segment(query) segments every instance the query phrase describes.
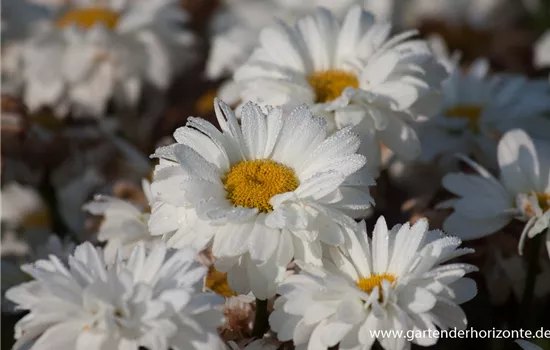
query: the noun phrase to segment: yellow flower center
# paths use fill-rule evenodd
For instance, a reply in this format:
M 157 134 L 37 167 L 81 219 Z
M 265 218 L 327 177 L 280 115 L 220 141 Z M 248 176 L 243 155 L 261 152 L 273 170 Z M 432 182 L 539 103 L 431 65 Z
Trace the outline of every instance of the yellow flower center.
M 332 101 L 341 96 L 342 93 L 346 87 L 359 88 L 359 82 L 356 76 L 352 73 L 337 69 L 329 69 L 331 70 L 316 72 L 312 73 L 308 78 L 308 82 L 313 89 L 316 95 L 315 103 L 320 103 Z
M 242 161 L 234 165 L 227 174 L 223 180 L 227 194 L 227 198 L 236 206 L 240 206 L 250 208 L 257 208 L 261 212 L 269 212 L 273 210 L 269 199 L 278 194 L 294 191 L 299 186 L 299 181 L 292 169 L 284 165 L 268 159 Z
M 211 266 L 206 277 L 205 283 L 205 287 L 221 296 L 226 298 L 238 295 L 236 292 L 232 291 L 228 284 L 227 279 L 227 273 L 223 273 L 218 271 L 212 266 Z
M 114 29 L 116 26 L 120 17 L 120 14 L 109 9 L 97 7 L 92 7 L 88 8 L 76 8 L 67 12 L 58 19 L 56 23 L 59 27 L 63 28 L 71 24 L 75 24 L 85 29 L 87 29 L 99 23 L 103 24 L 110 29 Z
M 468 126 L 470 130 L 476 133 L 479 132 L 479 119 L 483 110 L 483 106 L 477 105 L 458 105 L 447 110 L 445 115 L 449 118 L 453 118 L 466 119 L 468 122 Z
M 541 209 L 543 213 L 549 210 L 550 210 L 550 193 L 538 193 L 532 192 L 528 194 L 531 196 L 535 196 L 537 199 L 538 204 Z M 534 216 L 536 215 L 535 210 L 534 210 L 529 202 L 528 201 L 524 208 L 525 212 L 530 216 Z
M 374 289 L 377 285 L 379 288 L 380 297 L 382 294 L 382 287 L 381 285 L 383 280 L 387 280 L 391 285 L 397 279 L 394 275 L 386 273 L 381 274 L 374 274 L 367 278 L 361 278 L 357 283 L 358 288 L 366 293 L 370 294 Z

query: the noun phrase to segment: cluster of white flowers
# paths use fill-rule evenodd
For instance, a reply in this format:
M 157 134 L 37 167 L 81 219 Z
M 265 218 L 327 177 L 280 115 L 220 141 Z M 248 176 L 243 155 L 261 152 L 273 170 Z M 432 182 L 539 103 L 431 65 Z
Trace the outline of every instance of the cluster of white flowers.
M 9 65 L 2 67 L 2 75 L 13 88 L 20 89 L 25 103 L 32 112 L 45 107 L 51 108 L 57 117 L 64 117 L 69 114 L 75 117 L 100 117 L 106 112 L 108 103 L 113 102 L 124 108 L 134 108 L 140 100 L 143 90 L 147 87 L 165 90 L 175 75 L 190 62 L 191 56 L 181 59 L 182 52 L 192 54 L 193 50 L 187 50 L 196 40 L 193 34 L 182 26 L 188 15 L 172 0 L 115 0 L 103 1 L 87 0 L 60 2 L 55 6 L 41 9 L 39 4 L 30 0 L 7 0 L 7 39 L 2 42 L 10 49 L 3 53 Z M 22 38 L 17 38 L 14 33 L 20 34 L 19 27 L 24 27 L 29 33 Z
M 520 256 L 528 239 L 544 235 L 550 256 L 550 87 L 548 80 L 534 80 L 518 74 L 494 74 L 487 59 L 478 59 L 464 70 L 458 55 L 438 54 L 415 30 L 394 33 L 389 8 L 398 8 L 398 1 L 366 1 L 379 17 L 357 1 L 316 1 L 302 5 L 288 0 L 226 0 L 210 25 L 213 41 L 205 73 L 212 79 L 230 75 L 213 102 L 217 125 L 193 116 L 153 153 L 151 175 L 136 192 L 141 201 L 98 193 L 92 200 L 76 188 L 87 184 L 96 191 L 102 183 L 92 168 L 85 171 L 93 180 L 71 179 L 70 190 L 54 195 L 65 209 L 59 214 L 71 231 L 83 231 L 85 213 L 95 216 L 94 238 L 76 245 L 53 236 L 49 241 L 28 239 L 25 246 L 16 237 L 50 234 L 57 219 L 37 193 L 16 183 L 2 186 L 2 306 L 7 312 L 28 311 L 15 326 L 15 348 L 76 350 L 277 349 L 282 342 L 292 341 L 296 349 L 370 349 L 377 343 L 386 350 L 435 345 L 439 337 L 418 336 L 425 330 L 465 328 L 469 323 L 461 305 L 477 296 L 477 283 L 466 275 L 479 269 L 466 262 L 472 248 L 461 248 L 462 241 L 481 238 L 502 230 L 513 220 L 523 223 L 517 235 Z M 46 7 L 27 0 L 7 1 L 6 8 L 14 14 L 3 31 L 8 37 L 2 71 L 11 92 L 18 90 L 32 114 L 49 107 L 57 117 L 102 117 L 113 103 L 125 110 L 136 108 L 147 88 L 167 90 L 173 78 L 194 60 L 196 37 L 186 26 L 186 13 L 175 0 L 76 0 Z M 430 228 L 426 218 L 388 226 L 389 214 L 379 216 L 370 236 L 366 227 L 380 196 L 376 185 L 387 165 L 383 160 L 385 150 L 404 162 L 430 163 L 445 175 L 439 184 L 450 193 L 437 207 L 454 210 L 443 221 L 444 232 Z M 147 167 L 133 148 L 109 133 L 103 133 L 142 173 Z M 414 340 L 375 332 L 389 330 L 416 331 Z M 234 329 L 251 333 L 236 339 L 222 337 Z M 476 173 L 456 172 L 458 163 L 464 163 Z M 536 346 L 520 339 L 517 344 L 528 350 Z M 288 22 L 273 20 L 275 14 Z M 21 265 L 22 275 L 13 272 Z
M 307 104 L 315 114 L 326 119 L 329 133 L 352 126 L 361 139 L 361 153 L 367 156 L 369 169 L 376 175 L 380 165 L 380 143 L 384 144 L 405 159 L 413 159 L 420 154 L 420 142 L 411 124 L 420 114 L 431 114 L 438 105 L 441 81 L 447 76 L 444 68 L 436 62 L 426 42 L 418 39 L 410 40 L 418 33 L 413 30 L 390 37 L 391 23 L 379 20 L 359 6 L 353 6 L 341 21 L 327 10 L 318 9 L 315 14 L 299 19 L 294 27 L 283 24 L 266 28 L 260 35 L 260 43 L 247 62 L 235 72 L 233 91 L 224 91 L 231 95 L 238 95 L 242 101 L 254 101 L 261 104 L 284 105 L 288 110 L 302 104 Z

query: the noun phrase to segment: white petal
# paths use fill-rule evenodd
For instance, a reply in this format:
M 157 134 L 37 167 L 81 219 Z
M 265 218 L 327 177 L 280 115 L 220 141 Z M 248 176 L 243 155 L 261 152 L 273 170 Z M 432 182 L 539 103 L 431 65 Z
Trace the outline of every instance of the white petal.
M 540 188 L 540 182 L 539 178 L 540 172 L 540 168 L 536 150 L 531 138 L 522 130 L 518 129 L 507 132 L 501 139 L 498 146 L 498 160 L 501 172 L 501 178 L 507 188 L 516 193 L 524 193 L 535 190 Z
M 373 231 L 372 248 L 373 270 L 376 273 L 385 273 L 388 265 L 389 257 L 389 239 L 388 231 L 384 217 L 380 216 L 376 223 Z

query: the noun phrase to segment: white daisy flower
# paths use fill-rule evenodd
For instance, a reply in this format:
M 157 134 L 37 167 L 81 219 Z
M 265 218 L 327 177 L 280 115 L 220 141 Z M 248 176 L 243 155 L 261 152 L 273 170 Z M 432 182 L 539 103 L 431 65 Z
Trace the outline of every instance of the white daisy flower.
M 449 191 L 460 197 L 443 202 L 438 206 L 454 208 L 454 212 L 446 219 L 443 225 L 445 230 L 460 237 L 465 240 L 477 239 L 499 231 L 514 219 L 526 222 L 519 244 L 519 251 L 522 252 L 526 236 L 532 238 L 536 235 L 548 231 L 550 223 L 550 142 L 544 141 L 534 141 L 522 130 L 516 129 L 505 133 L 498 145 L 498 162 L 500 169 L 500 175 L 498 179 L 492 176 L 488 171 L 472 161 L 464 158 L 479 174 L 474 175 L 459 173 L 447 174 L 443 179 L 443 186 Z M 550 254 L 550 235 L 547 235 L 547 242 Z
M 85 205 L 83 209 L 94 215 L 99 215 L 104 217 L 97 235 L 97 239 L 102 242 L 107 242 L 105 249 L 105 254 L 107 261 L 113 261 L 118 251 L 120 251 L 123 257 L 127 257 L 136 245 L 140 244 L 144 244 L 148 247 L 156 244 L 158 237 L 153 236 L 149 233 L 148 224 L 150 213 L 150 208 L 137 205 L 118 198 L 104 195 L 96 195 L 93 200 Z M 142 187 L 147 200 L 151 202 L 150 187 L 150 183 L 146 180 L 142 180 Z
M 426 114 L 439 107 L 438 88 L 446 74 L 444 69 L 436 63 L 426 43 L 421 40 L 408 40 L 418 33 L 411 30 L 390 38 L 391 24 L 384 21 L 377 21 L 372 14 L 355 5 L 347 13 L 343 21 L 339 21 L 335 16 L 325 9 L 318 9 L 315 15 L 302 17 L 293 28 L 281 23 L 263 30 L 260 36 L 260 43 L 250 58 L 234 75 L 235 87 L 242 101 L 253 101 L 261 104 L 280 105 L 291 108 L 304 103 L 312 107 L 313 113 L 327 119 L 330 132 L 349 126 L 354 126 L 361 137 L 363 154 L 369 159 L 369 167 L 374 173 L 378 170 L 380 159 L 379 141 L 402 157 L 413 160 L 420 152 L 420 144 L 413 129 L 408 123 L 421 111 Z
M 5 295 L 21 308 L 31 311 L 17 323 L 15 331 L 16 342 L 14 350 L 32 343 L 31 350 L 45 349 L 74 350 L 113 349 L 136 350 L 141 346 L 152 350 L 224 349 L 216 334 L 216 328 L 223 319 L 217 307 L 221 300 L 214 294 L 199 292 L 206 269 L 195 261 L 195 252 L 186 249 L 171 253 L 163 245 L 158 245 L 148 254 L 143 246 L 136 246 L 128 260 L 117 259 L 114 265 L 106 264 L 101 250 L 95 248 L 88 242 L 77 247 L 65 266 L 56 256 L 50 256 L 49 260 L 40 260 L 33 264 L 21 266 L 23 270 L 36 279 L 11 289 Z
M 547 81 L 532 80 L 520 75 L 489 75 L 489 62 L 484 59 L 477 59 L 465 73 L 460 67 L 458 54 L 451 58 L 447 57 L 441 58 L 451 74 L 442 86 L 444 101 L 439 111 L 433 116 L 423 120 L 416 126 L 422 145 L 422 154 L 419 160 L 430 161 L 439 156 L 453 155 L 458 152 L 473 156 L 485 165 L 493 168 L 497 143 L 502 134 L 514 128 L 522 128 L 532 134 L 548 138 L 546 131 L 550 126 L 550 120 L 540 116 L 544 113 L 550 111 L 550 87 Z
M 293 25 L 299 16 L 311 13 L 319 6 L 325 7 L 338 14 L 343 14 L 351 5 L 360 3 L 360 0 L 343 0 L 339 1 L 321 0 L 298 1 L 284 0 L 225 0 L 215 14 L 210 24 L 211 40 L 211 46 L 206 66 L 206 76 L 211 79 L 218 79 L 231 74 L 246 61 L 257 44 L 259 33 L 265 26 L 274 24 L 277 18 Z
M 462 263 L 442 264 L 449 260 L 474 251 L 466 248 L 456 248 L 462 243 L 459 238 L 444 235 L 438 231 L 428 231 L 428 222 L 424 218 L 413 224 L 397 225 L 389 232 L 384 218 L 380 217 L 375 225 L 372 240 L 367 237 L 364 224 L 351 236 L 352 242 L 348 257 L 336 248 L 330 248 L 325 269 L 301 263 L 302 270 L 299 274 L 288 277 L 278 289 L 280 296 L 274 303 L 275 311 L 270 315 L 269 322 L 281 341 L 293 340 L 297 348 L 318 349 L 329 348 L 339 344 L 339 349 L 370 349 L 376 340 L 386 349 L 403 349 L 411 347 L 406 338 L 373 333 L 377 331 L 413 331 L 413 344 L 428 346 L 437 343 L 437 338 L 429 337 L 427 331 L 422 338 L 419 331 L 452 328 L 464 329 L 467 323 L 466 316 L 458 305 L 471 299 L 477 294 L 476 283 L 471 279 L 462 277 L 467 273 L 478 270 L 474 266 Z
M 153 198 L 149 227 L 153 235 L 162 235 L 169 246 L 179 248 L 190 245 L 200 251 L 211 244 L 217 270 L 228 272 L 231 289 L 246 295 L 251 289 L 257 298 L 264 299 L 274 295 L 276 282 L 282 278 L 287 265 L 294 256 L 315 264 L 321 264 L 321 244 L 340 245 L 345 242 L 344 229 L 357 225 L 351 217 L 361 217 L 372 203 L 367 186 L 373 185 L 373 178 L 364 170 L 365 158 L 357 153 L 360 139 L 347 128 L 327 137 L 326 123 L 324 119 L 312 115 L 308 108 L 301 106 L 285 117 L 281 108 L 270 108 L 267 114 L 251 102 L 242 108 L 242 125 L 238 123 L 234 113 L 224 102 L 215 101 L 215 110 L 221 132 L 203 119 L 189 118 L 186 126 L 174 131 L 175 144 L 157 149 L 153 156 L 160 158 L 151 187 Z
M 531 342 L 524 340 L 519 339 L 515 341 L 523 350 L 543 350 L 542 348 L 535 344 Z
M 71 112 L 76 117 L 87 116 L 99 117 L 105 112 L 108 102 L 113 101 L 120 107 L 135 107 L 144 88 L 149 87 L 165 90 L 173 77 L 181 68 L 189 63 L 193 50 L 188 50 L 194 41 L 194 36 L 182 26 L 187 17 L 176 1 L 170 0 L 107 0 L 99 2 L 94 0 L 73 1 L 53 11 L 47 27 L 29 37 L 24 44 L 21 73 L 24 86 L 23 99 L 32 112 L 44 107 L 51 107 L 59 118 Z

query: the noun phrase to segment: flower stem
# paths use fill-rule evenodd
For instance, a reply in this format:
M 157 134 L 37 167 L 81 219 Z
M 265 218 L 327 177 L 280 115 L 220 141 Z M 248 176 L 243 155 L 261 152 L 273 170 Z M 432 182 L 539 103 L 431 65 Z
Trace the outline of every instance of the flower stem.
M 264 300 L 256 299 L 256 304 L 255 317 L 252 332 L 252 337 L 262 338 L 268 327 L 268 314 L 267 307 L 268 303 L 267 299 Z
M 536 280 L 539 270 L 538 263 L 540 246 L 542 234 L 538 234 L 529 242 L 529 246 L 527 258 L 528 261 L 527 272 L 521 305 L 521 309 L 523 313 L 522 319 L 524 323 L 524 328 L 529 329 L 534 319 L 532 312 L 531 312 L 535 289 Z

